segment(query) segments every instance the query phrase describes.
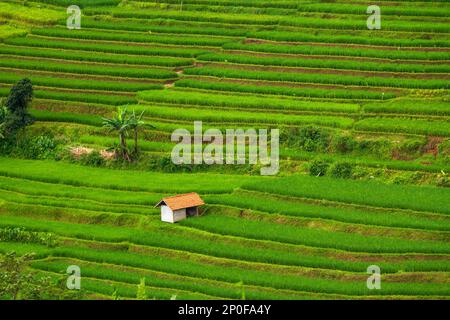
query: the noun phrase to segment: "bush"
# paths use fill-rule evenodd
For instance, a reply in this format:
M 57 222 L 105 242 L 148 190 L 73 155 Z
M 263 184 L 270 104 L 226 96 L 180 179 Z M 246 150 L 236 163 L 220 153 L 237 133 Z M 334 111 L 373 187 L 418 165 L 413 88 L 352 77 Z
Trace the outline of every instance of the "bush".
M 11 136 L 8 138 L 3 140 L 0 149 L 0 154 L 9 155 L 29 159 L 48 159 L 56 157 L 56 149 L 59 143 L 50 135 L 42 135 L 35 137 L 31 136 L 28 134 L 23 134 L 25 135 Z
M 439 158 L 443 159 L 443 162 L 446 164 L 450 164 L 450 139 L 448 139 L 444 141 L 438 146 L 438 152 Z
M 358 147 L 360 152 L 364 154 L 370 154 L 378 158 L 382 159 L 386 159 L 391 158 L 392 150 L 393 146 L 391 141 L 387 139 L 378 139 L 376 140 L 364 140 L 359 142 Z
M 398 175 L 394 176 L 392 180 L 390 181 L 394 184 L 418 184 L 424 178 L 424 174 L 420 172 L 404 172 L 406 173 L 401 173 Z
M 354 165 L 348 162 L 337 162 L 332 165 L 329 170 L 330 175 L 335 178 L 340 178 L 347 179 L 352 178 L 352 174 Z
M 32 139 L 32 142 L 30 146 L 31 148 L 30 150 L 37 160 L 38 159 L 43 159 L 48 158 L 54 155 L 54 152 L 53 152 L 56 148 L 57 144 L 53 137 L 48 136 L 44 135 L 46 136 L 39 136 L 35 138 Z
M 450 180 L 447 173 L 443 172 L 442 172 L 437 176 L 436 181 L 436 185 L 440 187 L 450 187 Z
M 347 135 L 337 135 L 333 137 L 331 144 L 333 150 L 340 153 L 349 153 L 353 151 L 357 148 L 358 143 L 351 136 Z
M 400 144 L 397 149 L 400 154 L 405 155 L 416 156 L 420 155 L 421 150 L 424 144 L 424 141 L 417 139 L 412 139 L 410 140 L 406 140 L 401 143 Z
M 297 128 L 292 128 L 282 133 L 281 140 L 290 146 L 299 148 L 309 152 L 322 152 L 326 151 L 330 143 L 330 136 L 329 131 L 318 127 L 310 126 L 305 127 Z
M 154 170 L 166 172 L 170 173 L 181 172 L 191 172 L 192 170 L 192 166 L 190 165 L 178 165 L 173 163 L 170 155 L 166 156 L 158 157 L 153 157 L 149 160 L 149 164 L 150 170 Z
M 371 176 L 371 169 L 372 171 L 374 170 L 363 166 L 356 166 L 352 168 L 352 178 L 355 179 L 363 179 L 367 177 L 374 178 L 375 176 L 373 173 Z
M 312 161 L 309 171 L 311 176 L 324 176 L 326 173 L 330 165 L 327 161 L 318 159 Z
M 80 156 L 80 162 L 84 165 L 92 166 L 97 167 L 102 166 L 105 164 L 105 160 L 100 153 L 96 150 L 93 151 L 89 153 L 85 154 L 84 154 Z
M 57 241 L 55 235 L 51 233 L 41 232 L 28 231 L 23 228 L 5 228 L 0 230 L 0 240 L 6 242 L 15 242 L 32 243 L 45 245 L 49 247 L 53 247 L 57 245 Z

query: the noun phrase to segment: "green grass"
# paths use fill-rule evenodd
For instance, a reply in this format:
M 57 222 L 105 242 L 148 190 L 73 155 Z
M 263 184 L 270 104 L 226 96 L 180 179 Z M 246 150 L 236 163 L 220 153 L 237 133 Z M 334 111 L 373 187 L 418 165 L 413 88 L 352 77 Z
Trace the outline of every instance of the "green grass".
M 176 73 L 168 70 L 145 68 L 146 69 L 115 66 L 93 65 L 82 64 L 47 61 L 47 63 L 43 63 L 43 60 L 26 60 L 10 58 L 2 58 L 0 61 L 0 67 L 34 70 L 69 73 L 82 74 L 104 75 L 124 77 L 146 78 L 151 79 L 172 79 L 177 77 Z
M 81 41 L 66 39 L 62 40 L 57 38 L 44 38 L 29 36 L 25 38 L 10 38 L 5 40 L 5 43 L 10 45 L 36 47 L 53 48 L 71 50 L 82 50 L 90 52 L 103 52 L 119 54 L 147 55 L 162 56 L 169 56 L 191 58 L 204 53 L 206 50 L 179 47 L 149 46 L 132 46 L 124 44 L 115 44 L 96 41 L 95 42 Z
M 395 31 L 388 37 L 385 32 L 375 35 L 369 31 L 362 31 L 356 36 L 354 31 L 351 33 L 333 30 L 322 30 L 311 33 L 304 29 L 303 30 L 279 31 L 256 31 L 247 33 L 248 37 L 263 39 L 274 41 L 303 42 L 333 43 L 342 44 L 353 44 L 374 45 L 385 46 L 408 47 L 448 47 L 450 43 L 447 39 L 443 38 L 438 39 L 434 37 L 419 36 L 422 33 L 416 33 L 414 39 L 410 33 L 406 37 Z
M 242 64 L 258 65 L 277 66 L 296 67 L 319 68 L 346 69 L 354 70 L 375 71 L 404 72 L 441 73 L 446 73 L 450 72 L 450 66 L 443 64 L 405 64 L 378 62 L 351 60 L 312 59 L 280 57 L 272 56 L 256 56 L 240 54 L 211 53 L 198 56 L 198 60 L 211 61 L 226 62 Z
M 2 226 L 25 226 L 30 230 L 49 231 L 64 236 L 76 237 L 81 239 L 114 242 L 126 241 L 142 245 L 173 249 L 225 258 L 284 265 L 364 272 L 367 267 L 367 253 L 358 254 L 346 252 L 342 258 L 343 252 L 322 248 L 317 248 L 270 242 L 264 242 L 242 238 L 221 237 L 216 234 L 207 233 L 190 228 L 161 226 L 156 227 L 152 221 L 153 228 L 146 222 L 147 229 L 143 231 L 129 227 L 145 223 L 136 215 L 122 215 L 94 212 L 75 209 L 11 204 L 3 206 L 10 214 L 15 213 L 15 217 L 2 215 Z M 383 268 L 384 272 L 392 273 L 400 270 L 413 271 L 435 271 L 448 269 L 448 264 L 439 256 L 421 259 L 413 259 L 403 255 L 375 256 L 378 264 Z M 370 259 L 373 263 L 374 253 Z M 59 220 L 59 222 L 48 220 Z
M 120 0 L 78 0 L 77 5 L 81 8 L 91 7 L 104 6 L 112 6 L 120 4 Z M 67 7 L 73 4 L 74 3 L 70 0 L 39 0 L 39 2 L 55 5 Z
M 370 181 L 355 181 L 340 179 L 333 179 L 325 177 L 314 177 L 298 175 L 273 180 L 270 184 L 249 183 L 243 184 L 243 188 L 246 189 L 278 194 L 336 201 L 389 208 L 409 209 L 421 211 L 450 214 L 450 193 L 449 189 L 424 186 L 392 185 L 387 185 Z
M 44 76 L 29 74 L 24 74 L 20 75 L 13 73 L 0 72 L 0 83 L 14 84 L 25 77 L 30 79 L 34 85 L 47 87 L 51 87 L 75 89 L 100 90 L 113 91 L 135 92 L 137 91 L 153 89 L 163 89 L 163 85 L 159 84 L 128 82 L 93 80 L 70 78 L 63 78 L 55 76 Z
M 394 253 L 418 252 L 425 253 L 437 253 L 448 254 L 450 251 L 450 244 L 445 242 L 408 240 L 395 238 L 363 235 L 353 233 L 336 231 L 327 231 L 316 228 L 309 228 L 279 224 L 272 222 L 256 221 L 213 214 L 209 214 L 198 218 L 187 219 L 180 222 L 180 224 L 220 234 L 239 236 L 252 239 L 266 240 L 324 248 L 330 248 L 355 252 Z
M 105 262 L 119 265 L 122 264 L 147 269 L 165 272 L 204 279 L 210 279 L 234 283 L 242 281 L 246 284 L 255 285 L 279 289 L 314 292 L 319 293 L 323 292 L 352 295 L 401 294 L 412 295 L 416 294 L 437 295 L 449 295 L 448 286 L 443 284 L 395 283 L 384 282 L 384 290 L 367 290 L 366 281 L 345 281 L 322 279 L 323 278 L 277 274 L 269 272 L 250 270 L 238 267 L 231 267 L 226 268 L 187 260 L 182 260 L 165 257 L 157 257 L 141 256 L 136 254 L 102 251 L 89 249 L 63 248 L 54 251 L 55 255 L 75 258 L 97 262 Z
M 66 12 L 49 9 L 45 8 L 41 8 L 34 6 L 24 6 L 17 4 L 8 3 L 2 2 L 0 5 L 0 17 L 4 18 L 9 19 L 31 23 L 40 24 L 54 24 L 60 19 L 64 18 Z
M 19 255 L 23 255 L 29 253 L 35 253 L 37 257 L 44 257 L 48 255 L 53 250 L 44 245 L 28 243 L 6 242 L 1 241 L 3 242 L 0 242 L 0 252 L 1 254 L 5 254 L 13 251 L 17 253 Z
M 256 243 L 247 243 L 244 238 L 238 242 L 219 238 L 217 234 L 209 237 L 198 235 L 202 233 L 181 229 L 171 230 L 167 228 L 152 229 L 144 231 L 124 226 L 116 227 L 97 224 L 101 222 L 105 223 L 107 219 L 100 220 L 98 216 L 92 216 L 90 225 L 87 217 L 81 217 L 84 224 L 79 224 L 46 220 L 35 220 L 28 217 L 14 217 L 2 215 L 0 225 L 8 227 L 25 226 L 31 230 L 52 232 L 61 236 L 87 240 L 102 241 L 110 243 L 127 242 L 141 245 L 187 251 L 193 253 L 205 254 L 209 256 L 266 263 L 274 263 L 288 265 L 327 268 L 335 268 L 345 270 L 363 271 L 367 267 L 365 262 L 353 261 L 348 261 L 308 254 L 300 254 L 288 251 L 289 247 L 284 250 L 276 250 L 269 248 L 254 248 L 250 251 L 248 246 Z M 442 262 L 437 260 L 411 263 L 407 261 L 398 264 L 382 263 L 387 272 L 394 272 L 400 268 L 405 268 L 409 270 L 442 270 Z M 115 220 L 123 223 L 125 218 Z M 79 215 L 82 211 L 76 211 Z
M 67 265 L 75 264 L 80 265 L 85 276 L 100 279 L 112 280 L 135 285 L 139 284 L 141 278 L 145 277 L 147 286 L 166 288 L 170 288 L 176 290 L 184 290 L 206 294 L 216 297 L 232 299 L 241 299 L 241 290 L 237 285 L 229 283 L 175 275 L 147 270 L 132 268 L 122 268 L 112 265 L 103 265 L 72 259 L 52 258 L 54 259 L 43 261 L 37 261 L 32 264 L 34 268 L 56 272 L 60 272 L 65 269 Z M 256 287 L 246 287 L 246 297 L 249 299 L 293 299 L 294 291 L 291 295 L 281 292 L 279 293 L 274 290 Z M 154 290 L 148 290 L 151 296 Z M 299 293 L 298 297 L 302 296 Z
M 63 208 L 80 209 L 101 212 L 123 213 L 138 214 L 154 214 L 157 210 L 143 206 L 135 206 L 115 204 L 110 204 L 100 201 L 62 198 L 51 196 L 31 196 L 20 192 L 10 192 L 2 190 L 0 193 L 0 199 L 17 204 L 22 204 Z
M 130 192 L 115 190 L 90 187 L 74 186 L 59 184 L 55 184 L 15 178 L 11 178 L 0 176 L 0 189 L 5 190 L 23 193 L 35 196 L 49 196 L 96 201 L 110 204 L 129 205 L 152 206 L 165 195 L 164 194 L 156 193 L 134 191 Z
M 27 30 L 20 28 L 15 27 L 8 25 L 0 25 L 0 41 L 3 41 L 8 38 L 25 35 L 27 32 Z
M 102 29 L 135 31 L 148 32 L 149 30 L 156 33 L 190 34 L 194 34 L 239 37 L 246 36 L 247 30 L 241 28 L 228 25 L 224 26 L 220 25 L 211 26 L 210 24 L 189 23 L 176 21 L 158 20 L 130 19 L 116 19 L 116 18 L 100 20 L 97 18 L 85 17 L 83 20 L 83 25 L 88 28 Z
M 275 53 L 292 54 L 327 55 L 365 57 L 381 58 L 386 59 L 439 60 L 450 60 L 450 53 L 446 52 L 442 52 L 405 50 L 385 50 L 364 48 L 364 50 L 357 48 L 334 46 L 291 45 L 281 44 L 273 44 L 269 43 L 265 44 L 247 44 L 234 42 L 236 43 L 228 43 L 223 46 L 224 49 L 233 50 L 241 50 L 246 51 Z
M 321 112 L 333 112 L 356 113 L 359 108 L 358 104 L 330 102 L 312 102 L 290 99 L 283 99 L 271 97 L 265 97 L 238 95 L 230 95 L 214 93 L 193 92 L 178 90 L 166 90 L 162 91 L 144 91 L 137 94 L 138 99 L 151 102 L 198 105 L 212 107 L 247 108 L 252 109 L 270 109 L 293 110 L 299 110 Z
M 370 103 L 363 106 L 363 107 L 366 112 L 381 113 L 403 113 L 418 114 L 441 115 L 450 115 L 450 101 L 439 100 L 433 99 L 420 99 L 402 98 L 383 103 Z
M 102 126 L 102 119 L 98 116 L 94 116 L 86 114 L 75 113 L 63 112 L 56 112 L 44 110 L 31 110 L 30 114 L 39 121 L 59 122 L 63 122 L 83 124 L 93 126 L 98 126 L 96 127 Z
M 228 195 L 211 195 L 206 197 L 208 203 L 213 203 L 247 209 L 259 210 L 259 211 L 298 217 L 304 217 L 328 219 L 345 222 L 369 225 L 410 228 L 416 228 L 434 230 L 450 231 L 450 220 L 445 216 L 438 216 L 408 213 L 391 210 L 392 211 L 374 211 L 359 209 L 355 209 L 350 207 L 328 206 L 279 198 L 264 194 L 241 192 Z
M 268 71 L 222 67 L 207 67 L 185 69 L 185 74 L 190 75 L 212 76 L 222 78 L 250 79 L 257 80 L 300 82 L 328 84 L 353 85 L 364 86 L 380 86 L 406 88 L 420 88 L 435 89 L 450 88 L 450 81 L 442 79 L 414 79 L 386 77 L 379 77 L 369 74 L 362 76 L 339 74 L 313 73 L 289 72 L 284 72 Z
M 136 99 L 132 97 L 120 95 L 116 95 L 112 92 L 108 94 L 86 93 L 88 92 L 53 91 L 47 90 L 35 89 L 33 92 L 34 98 L 45 99 L 67 101 L 77 101 L 81 102 L 101 104 L 112 105 L 120 105 L 136 103 Z M 8 96 L 10 89 L 4 88 L 0 88 L 0 96 Z M 52 116 L 49 112 L 42 111 L 40 115 L 44 116 L 45 114 L 50 117 Z M 56 112 L 53 116 L 57 117 Z
M 43 260 L 31 263 L 33 268 L 39 270 L 46 270 L 40 272 L 48 276 L 51 271 L 51 275 L 58 274 L 65 274 L 68 265 L 63 264 L 67 262 L 78 263 L 75 265 L 81 265 L 83 272 L 83 280 L 81 288 L 81 293 L 98 293 L 105 295 L 109 298 L 113 297 L 114 292 L 122 299 L 136 299 L 137 293 L 137 287 L 140 281 L 137 274 L 133 274 L 115 270 L 106 269 L 104 274 L 98 274 L 98 265 L 73 259 L 52 259 L 51 261 Z M 169 300 L 176 295 L 176 300 L 200 300 L 217 299 L 219 298 L 196 292 L 190 292 L 185 290 L 175 289 L 168 287 L 167 283 L 171 284 L 171 281 L 161 281 L 150 279 L 146 277 L 146 294 L 148 299 Z M 144 279 L 145 272 L 141 273 Z M 155 274 L 149 272 L 146 274 Z
M 450 12 L 449 8 L 445 6 L 441 8 L 435 7 L 426 7 L 415 5 L 410 5 L 406 4 L 401 6 L 384 6 L 383 14 L 387 15 L 410 16 L 421 16 L 444 17 L 448 16 Z M 310 12 L 344 13 L 359 14 L 364 14 L 368 7 L 364 5 L 339 3 L 338 5 L 326 3 L 313 3 L 311 4 L 300 4 L 296 7 L 301 11 Z
M 143 140 L 139 142 L 139 149 L 143 151 L 165 152 L 170 153 L 175 145 L 175 143 L 154 141 L 149 141 Z M 79 142 L 84 144 L 88 144 L 100 146 L 106 146 L 111 147 L 117 145 L 117 138 L 108 137 L 102 136 L 84 135 L 79 137 Z M 134 145 L 134 140 L 132 139 L 127 139 L 128 145 Z M 134 109 L 133 105 L 131 108 Z
M 385 132 L 408 133 L 417 134 L 434 135 L 447 137 L 450 136 L 450 125 L 449 121 L 439 121 L 425 120 L 402 118 L 384 118 L 378 117 L 376 118 L 366 118 L 355 123 L 354 128 L 360 130 L 364 130 L 378 132 Z
M 314 17 L 296 16 L 282 16 L 282 15 L 227 13 L 203 12 L 148 9 L 142 9 L 138 11 L 134 9 L 122 8 L 99 9 L 86 9 L 86 15 L 103 14 L 111 14 L 115 17 L 124 18 L 159 19 L 172 19 L 184 21 L 189 21 L 210 22 L 236 24 L 273 26 L 278 25 L 296 27 L 301 27 L 321 29 L 354 30 L 367 29 L 365 15 L 361 15 L 362 19 L 353 19 L 349 15 L 347 19 L 337 18 L 324 18 L 319 15 Z M 385 18 L 383 22 L 383 30 L 418 32 L 430 32 L 445 33 L 449 31 L 450 27 L 443 22 L 423 21 L 419 24 L 410 23 L 412 21 Z
M 448 172 L 450 169 L 449 165 L 444 163 L 420 163 L 420 158 L 414 161 L 402 160 L 383 160 L 370 155 L 360 154 L 344 154 L 318 153 L 299 150 L 297 149 L 282 149 L 280 152 L 280 156 L 303 161 L 310 161 L 316 159 L 318 155 L 323 159 L 331 162 L 348 162 L 358 166 L 361 166 L 375 168 L 384 168 L 392 170 L 417 171 L 436 173 Z
M 194 88 L 199 89 L 248 93 L 281 95 L 305 97 L 324 98 L 360 99 L 390 99 L 397 96 L 393 93 L 384 93 L 366 90 L 338 89 L 323 89 L 319 87 L 315 88 L 307 88 L 299 86 L 296 87 L 288 86 L 263 85 L 244 84 L 222 81 L 212 81 L 211 79 L 203 80 L 199 80 L 186 78 L 177 81 L 175 84 L 176 87 Z
M 319 293 L 323 292 L 353 295 L 366 295 L 381 294 L 385 295 L 396 294 L 412 295 L 416 294 L 435 295 L 447 295 L 448 288 L 444 284 L 434 283 L 423 284 L 415 283 L 397 283 L 383 282 L 383 290 L 377 291 L 367 289 L 364 281 L 346 281 L 304 276 L 253 270 L 239 266 L 231 266 L 227 267 L 183 259 L 178 259 L 153 255 L 142 255 L 117 251 L 94 250 L 85 248 L 66 247 L 53 250 L 52 254 L 55 256 L 75 258 L 93 262 L 132 266 L 134 267 L 163 272 L 177 275 L 235 283 L 242 281 L 247 285 L 255 285 L 270 288 L 314 292 Z M 205 281 L 200 279 L 200 283 Z M 108 272 L 104 274 L 112 274 Z
M 111 169 L 86 167 L 62 162 L 46 161 L 20 160 L 16 159 L 0 158 L 0 174 L 6 176 L 23 178 L 27 178 L 43 182 L 62 183 L 75 186 L 98 187 L 120 190 L 162 192 L 167 192 L 174 193 L 183 192 L 218 193 L 229 192 L 243 183 L 253 180 L 260 180 L 264 181 L 273 180 L 270 178 L 217 174 L 198 174 L 194 175 L 186 174 L 170 174 L 151 172 L 145 172 L 128 170 L 124 171 Z
M 146 116 L 152 116 L 158 118 L 175 119 L 180 119 L 192 121 L 218 122 L 223 123 L 229 122 L 236 123 L 260 123 L 299 125 L 312 123 L 323 126 L 337 127 L 346 128 L 351 126 L 353 122 L 351 118 L 332 116 L 304 115 L 268 113 L 247 112 L 243 111 L 227 110 L 221 110 L 220 112 L 206 108 L 187 108 L 151 106 L 138 105 L 140 106 L 131 106 L 136 110 L 140 110 L 145 111 Z
M 82 266 L 82 291 L 92 298 L 111 297 L 115 289 L 123 298 L 135 298 L 140 279 L 145 276 L 149 298 L 162 299 L 240 299 L 239 281 L 244 283 L 247 299 L 257 299 L 448 298 L 450 207 L 450 191 L 443 187 L 388 184 L 376 182 L 419 172 L 420 183 L 441 184 L 449 170 L 442 145 L 437 160 L 424 151 L 413 160 L 391 160 L 391 153 L 381 159 L 372 152 L 320 153 L 281 147 L 281 172 L 277 178 L 233 173 L 234 168 L 198 168 L 209 173 L 175 173 L 152 172 L 155 161 L 168 156 L 174 144 L 167 140 L 173 130 L 181 127 L 192 131 L 193 121 L 204 121 L 203 128 L 283 128 L 313 125 L 360 139 L 388 139 L 395 144 L 412 139 L 409 135 L 430 136 L 430 146 L 439 137 L 448 137 L 450 108 L 447 99 L 450 48 L 448 16 L 450 7 L 440 0 L 418 3 L 405 0 L 382 5 L 382 31 L 366 30 L 367 7 L 355 0 L 332 2 L 285 0 L 182 0 L 153 1 L 79 0 L 83 13 L 81 31 L 65 28 L 68 0 L 43 0 L 21 4 L 14 1 L 0 2 L 0 68 L 0 97 L 8 96 L 11 85 L 28 76 L 33 82 L 35 99 L 29 109 L 36 122 L 27 129 L 30 134 L 51 135 L 71 142 L 60 146 L 61 150 L 80 145 L 101 150 L 117 144 L 119 137 L 102 129 L 101 116 L 110 115 L 116 106 L 129 105 L 138 112 L 145 111 L 145 121 L 156 126 L 140 135 L 142 158 L 153 158 L 129 166 L 94 167 L 77 165 L 75 160 L 30 160 L 0 157 L 0 228 L 19 227 L 28 231 L 51 232 L 58 240 L 56 248 L 21 242 L 0 242 L 0 255 L 12 251 L 38 254 L 30 268 L 57 281 L 71 264 Z M 155 203 L 165 196 L 196 191 L 206 202 L 201 215 L 173 225 L 161 222 Z M 317 156 L 332 162 L 345 161 L 383 174 L 370 181 L 300 175 Z M 382 290 L 367 290 L 367 266 L 374 264 L 382 269 Z M 126 140 L 133 146 L 131 135 Z
M 75 30 L 68 30 L 64 28 L 52 27 L 54 28 L 47 28 L 33 29 L 32 34 L 37 35 L 55 37 L 73 38 L 78 39 L 99 40 L 122 41 L 127 42 L 150 43 L 155 43 L 179 45 L 204 46 L 219 47 L 228 42 L 232 41 L 230 38 L 220 37 L 215 38 L 198 36 L 179 36 L 159 34 L 122 32 L 100 31 L 85 29 Z
M 0 46 L 0 54 L 37 57 L 60 59 L 66 60 L 85 61 L 108 63 L 154 66 L 173 67 L 187 66 L 192 64 L 193 60 L 191 59 L 167 57 L 138 56 L 134 56 L 118 54 L 110 54 L 94 55 L 90 52 L 49 49 L 44 49 L 32 47 Z

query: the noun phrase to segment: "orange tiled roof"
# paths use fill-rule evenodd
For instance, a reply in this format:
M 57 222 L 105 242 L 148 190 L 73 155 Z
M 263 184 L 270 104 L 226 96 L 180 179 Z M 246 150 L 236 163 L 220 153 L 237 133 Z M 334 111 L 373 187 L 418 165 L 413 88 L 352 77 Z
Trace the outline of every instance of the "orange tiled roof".
M 170 197 L 166 197 L 161 200 L 161 201 L 157 203 L 155 207 L 161 206 L 163 204 L 167 205 L 170 209 L 175 210 L 177 210 L 192 207 L 200 206 L 206 203 L 204 203 L 204 202 L 197 193 L 193 192 L 191 193 L 178 195 Z

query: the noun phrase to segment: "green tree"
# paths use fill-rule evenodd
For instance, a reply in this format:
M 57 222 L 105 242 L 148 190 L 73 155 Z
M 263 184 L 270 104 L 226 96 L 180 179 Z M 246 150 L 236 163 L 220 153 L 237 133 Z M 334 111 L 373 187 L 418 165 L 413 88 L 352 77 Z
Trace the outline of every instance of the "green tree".
M 6 100 L 5 106 L 7 110 L 7 114 L 5 120 L 5 130 L 12 133 L 17 131 L 25 127 L 33 122 L 32 116 L 28 112 L 28 107 L 32 100 L 33 96 L 33 89 L 31 81 L 29 79 L 25 78 L 16 83 L 11 89 L 9 94 Z
M 3 100 L 0 100 L 0 139 L 4 139 L 5 137 L 6 122 L 8 114 L 8 110 L 3 104 Z
M 139 131 L 145 128 L 154 128 L 154 126 L 147 124 L 143 121 L 143 116 L 145 112 L 144 110 L 140 115 L 137 115 L 135 111 L 133 109 L 133 111 L 130 118 L 130 129 L 133 130 L 134 142 L 134 155 L 137 156 L 139 152 L 138 145 L 138 137 Z
M 119 146 L 119 150 L 121 157 L 125 160 L 129 161 L 131 160 L 128 149 L 127 144 L 126 138 L 128 135 L 128 131 L 131 129 L 132 121 L 131 117 L 129 115 L 126 107 L 119 107 L 116 114 L 113 118 L 103 118 L 103 126 L 107 128 L 111 131 L 116 131 L 119 135 L 119 139 L 120 143 Z

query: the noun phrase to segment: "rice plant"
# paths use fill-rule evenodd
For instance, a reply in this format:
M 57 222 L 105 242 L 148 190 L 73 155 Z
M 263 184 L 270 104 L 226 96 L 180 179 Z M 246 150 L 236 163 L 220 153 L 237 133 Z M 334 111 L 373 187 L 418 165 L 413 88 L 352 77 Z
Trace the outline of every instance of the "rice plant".
M 229 54 L 211 53 L 198 56 L 198 60 L 225 62 L 242 64 L 276 66 L 298 67 L 315 68 L 346 69 L 352 70 L 379 71 L 421 73 L 446 73 L 450 72 L 450 66 L 446 64 L 409 64 L 389 63 L 352 60 L 333 60 L 328 58 L 324 59 L 296 58 L 291 58 L 271 56 L 264 56 L 264 57 L 240 54 Z
M 311 102 L 299 100 L 268 97 L 262 97 L 246 95 L 232 95 L 213 93 L 196 92 L 177 90 L 169 90 L 159 91 L 143 91 L 138 93 L 137 97 L 142 100 L 152 102 L 160 102 L 176 104 L 186 104 L 207 106 L 228 107 L 235 107 L 259 109 L 273 109 L 300 110 L 322 112 L 328 111 L 333 112 L 356 113 L 359 109 L 358 105 L 349 103 L 349 104 L 333 102 Z
M 298 45 L 274 44 L 270 43 L 258 44 L 247 44 L 235 42 L 231 42 L 223 45 L 223 49 L 234 50 L 238 50 L 256 52 L 279 53 L 286 54 L 298 54 L 321 55 L 351 56 L 360 57 L 367 57 L 391 59 L 420 60 L 450 60 L 450 53 L 445 51 L 425 51 L 403 50 L 385 50 L 366 48 L 363 50 L 356 48 L 336 46 L 328 46 Z
M 162 34 L 140 33 L 101 31 L 85 29 L 78 30 L 75 32 L 62 28 L 47 28 L 33 29 L 31 34 L 45 36 L 95 40 L 105 40 L 127 42 L 150 43 L 156 43 L 178 45 L 205 46 L 219 47 L 228 42 L 232 41 L 231 39 L 223 37 L 211 38 L 212 37 L 190 36 L 176 36 L 168 34 Z
M 208 81 L 185 78 L 177 81 L 175 84 L 176 87 L 194 88 L 198 89 L 247 93 L 264 94 L 280 95 L 304 97 L 325 98 L 329 98 L 333 99 L 337 98 L 344 99 L 376 99 L 380 100 L 385 99 L 390 99 L 396 97 L 396 93 L 385 92 L 387 93 L 366 90 L 342 89 L 338 88 L 332 89 L 323 89 L 319 87 L 311 88 L 304 87 L 265 85 L 256 84 L 254 85 L 250 82 L 246 84 L 222 81 L 213 81 L 208 78 Z
M 250 183 L 242 185 L 242 188 L 251 190 L 299 197 L 303 197 L 336 201 L 388 208 L 410 209 L 420 211 L 450 214 L 450 198 L 448 189 L 423 186 L 393 185 L 388 185 L 371 181 L 355 181 L 340 179 L 333 179 L 325 177 L 313 177 L 298 175 L 277 179 L 269 184 Z
M 191 75 L 212 76 L 220 78 L 250 79 L 257 80 L 281 81 L 315 83 L 331 84 L 388 87 L 411 88 L 441 89 L 450 87 L 450 81 L 445 79 L 424 79 L 400 78 L 374 76 L 370 74 L 364 76 L 340 74 L 317 73 L 285 72 L 254 70 L 247 68 L 246 69 L 225 67 L 205 66 L 205 67 L 185 69 L 185 74 Z
M 0 61 L 0 67 L 24 69 L 31 70 L 38 70 L 55 72 L 72 73 L 84 74 L 105 75 L 125 77 L 145 78 L 156 79 L 172 79 L 177 77 L 176 73 L 168 70 L 158 69 L 152 69 L 148 68 L 144 69 L 136 68 L 98 65 L 76 64 L 77 63 L 70 64 L 62 62 L 47 61 L 50 63 L 42 63 L 42 60 L 31 60 L 8 58 L 2 58 Z
M 26 47 L 0 46 L 0 54 L 31 57 L 38 57 L 60 59 L 66 60 L 85 61 L 108 63 L 122 64 L 143 65 L 154 66 L 173 67 L 188 66 L 192 64 L 193 60 L 181 58 L 163 57 L 139 56 L 134 56 L 118 54 L 110 54 L 94 55 L 90 52 L 76 51 L 45 49 L 34 48 Z
M 99 41 L 93 42 L 65 39 L 67 40 L 59 40 L 56 38 L 42 38 L 29 36 L 25 38 L 19 38 L 13 37 L 5 40 L 4 42 L 11 45 L 20 46 L 36 47 L 51 48 L 73 50 L 81 50 L 91 52 L 103 52 L 121 54 L 144 55 L 183 57 L 191 58 L 208 51 L 205 50 L 179 47 L 151 46 L 131 46 L 124 44 L 116 44 L 101 42 Z

